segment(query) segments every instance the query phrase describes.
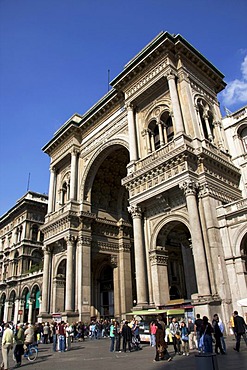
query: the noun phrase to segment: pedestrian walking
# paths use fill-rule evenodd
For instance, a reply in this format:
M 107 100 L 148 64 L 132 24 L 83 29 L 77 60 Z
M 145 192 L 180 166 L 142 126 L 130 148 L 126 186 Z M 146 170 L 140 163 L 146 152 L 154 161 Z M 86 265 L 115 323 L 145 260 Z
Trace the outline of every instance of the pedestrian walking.
M 2 339 L 2 355 L 3 361 L 1 365 L 1 370 L 9 370 L 9 351 L 14 348 L 13 347 L 14 341 L 15 343 L 14 335 L 13 331 L 10 328 L 9 324 L 7 322 L 4 326 L 4 331 Z
M 246 345 L 247 345 L 247 341 L 246 332 L 247 326 L 243 318 L 244 317 L 242 317 L 238 315 L 238 311 L 234 311 L 233 313 L 234 321 L 234 331 L 236 338 L 236 345 L 234 349 L 235 351 L 239 352 L 240 350 L 240 344 L 241 336 L 242 336 L 244 340 Z
M 224 350 L 223 350 L 221 342 L 221 338 L 223 335 L 220 329 L 219 324 L 219 319 L 218 314 L 215 314 L 213 317 L 212 326 L 214 330 L 215 346 L 215 353 L 218 354 L 219 354 L 219 350 L 221 354 L 225 354 Z
M 15 338 L 16 345 L 14 351 L 14 355 L 17 363 L 15 367 L 17 368 L 21 366 L 22 360 L 22 356 L 24 353 L 24 341 L 25 337 L 24 334 L 23 325 L 19 323 L 18 325 L 17 323 L 17 329 L 16 333 Z

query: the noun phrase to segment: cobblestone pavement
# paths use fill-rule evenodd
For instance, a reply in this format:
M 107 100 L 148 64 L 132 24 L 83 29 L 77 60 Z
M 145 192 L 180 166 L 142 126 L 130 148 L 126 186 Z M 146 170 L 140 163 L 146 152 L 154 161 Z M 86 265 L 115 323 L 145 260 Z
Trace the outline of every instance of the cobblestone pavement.
M 31 363 L 24 359 L 21 368 L 29 370 L 84 370 L 130 370 L 134 369 L 151 370 L 159 370 L 167 368 L 171 370 L 247 370 L 247 348 L 243 340 L 241 343 L 241 349 L 239 353 L 233 350 L 235 343 L 233 337 L 228 337 L 226 341 L 227 345 L 227 355 L 216 355 L 218 367 L 206 365 L 202 358 L 198 358 L 197 351 L 191 351 L 189 356 L 174 356 L 172 344 L 167 348 L 174 359 L 170 362 L 165 361 L 153 362 L 155 354 L 155 349 L 146 344 L 142 344 L 142 350 L 129 353 L 130 352 L 113 353 L 109 352 L 110 340 L 108 339 L 92 340 L 86 339 L 85 342 L 78 342 L 72 343 L 72 350 L 64 353 L 53 353 L 51 344 L 46 345 L 40 344 L 38 357 L 36 361 Z M 15 363 L 12 359 L 13 350 L 10 354 L 10 370 L 14 367 Z

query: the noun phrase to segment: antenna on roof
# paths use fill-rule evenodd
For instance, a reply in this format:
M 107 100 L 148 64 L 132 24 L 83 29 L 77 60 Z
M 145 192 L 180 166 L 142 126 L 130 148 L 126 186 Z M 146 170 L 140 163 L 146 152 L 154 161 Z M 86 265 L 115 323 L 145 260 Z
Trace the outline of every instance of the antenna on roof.
M 229 116 L 233 113 L 226 107 L 224 107 L 225 112 L 227 116 Z
M 110 69 L 108 69 L 108 92 L 110 88 Z
M 29 172 L 27 186 L 27 191 L 29 191 L 30 179 L 30 172 Z

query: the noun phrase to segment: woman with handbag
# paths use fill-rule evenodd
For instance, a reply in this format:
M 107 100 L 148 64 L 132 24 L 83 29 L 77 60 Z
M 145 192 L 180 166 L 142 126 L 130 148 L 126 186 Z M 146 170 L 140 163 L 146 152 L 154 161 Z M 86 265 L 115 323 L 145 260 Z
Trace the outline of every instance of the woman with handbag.
M 202 340 L 203 344 L 203 352 L 206 353 L 213 353 L 213 342 L 212 333 L 214 332 L 213 328 L 209 322 L 208 318 L 205 316 L 203 316 L 203 322 L 201 330 L 202 331 L 202 335 L 200 340 Z
M 187 326 L 186 328 L 186 324 L 183 320 L 181 323 L 181 334 L 182 346 L 182 350 L 184 357 L 185 355 L 189 356 L 189 332 Z

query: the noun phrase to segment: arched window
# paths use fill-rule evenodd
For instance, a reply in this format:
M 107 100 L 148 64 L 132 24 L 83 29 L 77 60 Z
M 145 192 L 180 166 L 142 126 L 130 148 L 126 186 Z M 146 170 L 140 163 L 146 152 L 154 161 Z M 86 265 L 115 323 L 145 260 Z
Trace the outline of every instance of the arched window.
M 170 115 L 169 111 L 165 111 L 161 116 L 151 120 L 149 123 L 147 132 L 148 134 L 148 140 L 147 145 L 148 149 L 148 153 L 150 153 L 156 150 L 157 150 L 169 142 L 173 140 L 174 135 L 174 131 L 172 119 Z
M 32 227 L 32 231 L 31 240 L 33 241 L 37 241 L 38 239 L 38 230 L 39 232 L 38 227 L 35 223 Z
M 243 144 L 244 150 L 246 153 L 247 151 L 247 127 L 246 127 L 241 131 L 240 136 Z
M 247 274 L 247 234 L 246 234 L 241 243 L 241 259 L 243 262 L 245 269 L 244 273 Z
M 18 275 L 18 264 L 19 260 L 18 262 L 19 255 L 18 251 L 16 251 L 14 256 L 13 267 L 13 275 L 16 276 Z
M 206 102 L 204 100 L 200 99 L 198 101 L 198 106 L 199 114 L 203 132 L 204 138 L 212 142 L 214 141 L 214 132 L 213 117 L 213 113 L 212 113 L 210 108 Z
M 65 205 L 69 198 L 69 184 L 66 182 L 64 182 L 61 190 L 62 194 L 61 195 L 61 204 L 64 205 Z
M 172 119 L 169 112 L 164 112 L 161 116 L 161 122 L 163 126 L 164 134 L 164 138 L 165 144 L 173 140 L 174 135 L 174 131 Z

